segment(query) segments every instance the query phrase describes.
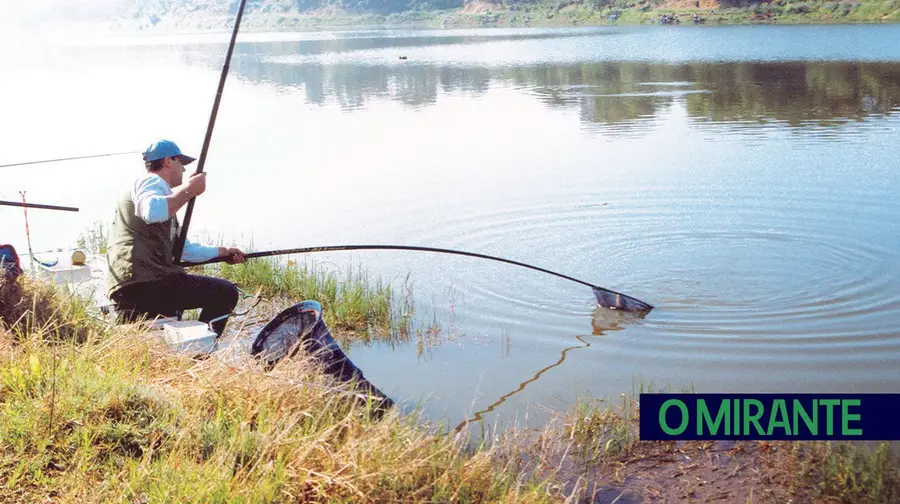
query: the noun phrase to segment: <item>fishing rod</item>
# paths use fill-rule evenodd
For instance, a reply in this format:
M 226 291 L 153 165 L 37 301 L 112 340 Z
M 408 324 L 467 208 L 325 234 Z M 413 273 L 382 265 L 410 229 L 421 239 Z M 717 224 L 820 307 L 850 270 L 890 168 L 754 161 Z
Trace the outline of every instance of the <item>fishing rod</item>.
M 229 46 L 218 85 L 217 91 L 209 121 L 208 127 L 200 155 L 196 172 L 198 174 L 203 172 L 204 166 L 216 119 L 219 106 L 223 92 L 225 82 L 228 72 L 232 55 L 246 2 L 246 0 L 241 0 Z M 188 203 L 184 221 L 179 235 L 176 240 L 173 250 L 174 262 L 180 262 L 185 244 L 196 197 L 192 197 Z
M 29 256 L 31 260 L 45 267 L 51 268 L 58 264 L 58 259 L 51 261 L 42 261 L 37 258 L 33 252 L 30 237 L 30 229 L 27 210 L 30 205 L 26 201 L 26 191 L 20 191 L 21 199 L 20 205 L 22 206 L 24 214 L 24 219 L 27 242 Z
M 137 151 L 131 151 L 129 152 L 123 152 L 103 154 L 79 156 L 46 160 L 32 161 L 0 165 L 0 168 L 19 166 L 65 161 L 83 159 L 102 157 L 123 155 L 140 153 Z
M 66 211 L 78 212 L 79 208 L 42 204 L 20 202 L 4 201 L 0 201 L 0 206 L 10 206 L 30 208 L 53 210 Z
M 523 267 L 545 273 L 590 287 L 594 294 L 600 306 L 627 311 L 640 312 L 649 312 L 654 306 L 630 296 L 566 275 L 543 268 L 512 260 L 478 253 L 449 249 L 419 246 L 387 245 L 339 245 L 275 250 L 245 254 L 245 258 L 256 258 L 283 255 L 335 251 L 370 250 L 400 250 L 429 252 L 459 255 L 496 261 Z M 204 262 L 194 263 L 182 263 L 183 266 L 201 265 L 226 261 L 227 257 L 217 257 Z

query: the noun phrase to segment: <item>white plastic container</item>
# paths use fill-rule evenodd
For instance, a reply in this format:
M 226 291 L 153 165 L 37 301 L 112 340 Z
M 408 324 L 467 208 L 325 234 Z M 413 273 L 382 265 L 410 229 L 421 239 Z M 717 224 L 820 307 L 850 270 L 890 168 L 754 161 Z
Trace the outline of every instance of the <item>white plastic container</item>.
M 167 321 L 162 324 L 163 330 L 163 338 L 171 351 L 182 353 L 187 353 L 193 355 L 213 353 L 216 347 L 216 333 L 208 328 L 208 324 L 197 321 Z
M 77 285 L 91 280 L 91 270 L 90 266 L 84 265 L 58 264 L 51 267 L 40 265 L 42 276 L 46 279 L 53 281 L 58 284 L 62 284 Z

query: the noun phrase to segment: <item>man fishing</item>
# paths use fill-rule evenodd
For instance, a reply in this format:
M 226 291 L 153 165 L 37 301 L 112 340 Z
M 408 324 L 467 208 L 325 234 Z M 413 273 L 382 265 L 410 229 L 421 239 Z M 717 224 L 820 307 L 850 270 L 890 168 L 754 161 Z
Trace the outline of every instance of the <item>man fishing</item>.
M 142 153 L 147 173 L 136 180 L 133 187 L 118 201 L 107 253 L 109 298 L 115 303 L 119 323 L 134 322 L 144 317 L 151 318 L 158 316 L 174 317 L 186 309 L 201 308 L 199 321 L 207 322 L 232 312 L 238 301 L 238 291 L 234 284 L 224 279 L 187 274 L 181 266 L 175 263 L 173 248 L 180 229 L 176 213 L 193 198 L 204 193 L 206 188 L 206 173 L 194 174 L 184 181 L 185 166 L 195 161 L 193 157 L 184 155 L 173 141 L 157 140 Z M 183 250 L 183 262 L 200 262 L 220 257 L 230 264 L 244 263 L 245 255 L 240 249 L 202 245 L 186 241 Z M 221 337 L 228 318 L 211 323 L 213 330 Z

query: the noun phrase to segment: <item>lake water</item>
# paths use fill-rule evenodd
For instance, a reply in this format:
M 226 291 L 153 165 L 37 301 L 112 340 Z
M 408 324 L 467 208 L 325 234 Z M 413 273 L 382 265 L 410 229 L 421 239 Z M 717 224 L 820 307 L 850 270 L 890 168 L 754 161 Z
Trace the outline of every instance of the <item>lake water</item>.
M 564 410 L 585 395 L 614 399 L 639 385 L 710 392 L 897 392 L 900 387 L 900 72 L 900 26 L 756 26 L 748 27 L 611 27 L 568 29 L 389 31 L 245 34 L 239 38 L 207 162 L 209 191 L 197 203 L 191 228 L 207 238 L 253 242 L 256 249 L 361 243 L 403 244 L 462 249 L 527 262 L 632 295 L 657 307 L 645 318 L 622 318 L 596 307 L 589 288 L 521 268 L 467 258 L 407 252 L 362 252 L 309 256 L 325 266 L 363 265 L 370 274 L 402 287 L 408 276 L 421 327 L 437 322 L 441 333 L 431 341 L 351 346 L 351 356 L 377 386 L 449 426 L 480 415 L 490 424 L 546 422 L 548 409 Z M 199 155 L 228 39 L 225 35 L 22 41 L 0 54 L 1 163 L 142 149 L 158 135 L 176 140 L 186 152 Z M 29 212 L 34 250 L 70 244 L 93 222 L 110 219 L 115 198 L 143 168 L 135 155 L 0 169 L 0 200 L 16 200 L 22 190 L 30 201 L 80 207 L 80 213 Z M 18 209 L 0 206 L 0 240 L 25 248 L 24 222 Z

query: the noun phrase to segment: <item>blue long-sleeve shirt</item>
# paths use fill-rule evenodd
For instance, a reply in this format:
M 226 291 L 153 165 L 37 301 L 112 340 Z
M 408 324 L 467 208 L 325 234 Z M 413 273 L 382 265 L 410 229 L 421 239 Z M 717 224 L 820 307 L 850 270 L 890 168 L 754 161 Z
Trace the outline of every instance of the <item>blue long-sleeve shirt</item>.
M 149 173 L 136 181 L 131 194 L 132 200 L 135 206 L 135 213 L 148 224 L 164 222 L 170 218 L 168 210 L 168 202 L 166 198 L 172 194 L 172 190 L 169 184 L 159 176 L 153 173 Z M 219 256 L 217 247 L 193 243 L 186 239 L 181 259 L 186 262 L 202 262 Z

